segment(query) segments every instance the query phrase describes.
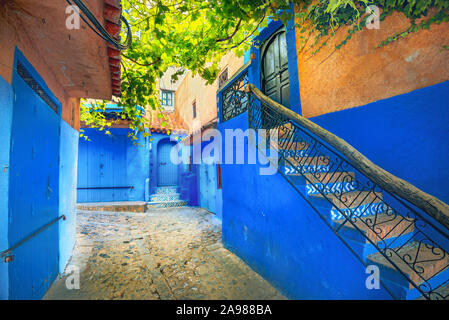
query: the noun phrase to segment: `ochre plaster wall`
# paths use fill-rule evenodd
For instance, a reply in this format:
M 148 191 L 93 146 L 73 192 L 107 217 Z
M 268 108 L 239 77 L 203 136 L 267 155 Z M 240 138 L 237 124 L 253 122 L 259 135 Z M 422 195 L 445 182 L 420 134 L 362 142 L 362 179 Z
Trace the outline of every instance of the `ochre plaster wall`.
M 67 16 L 65 12 L 66 4 L 57 2 L 34 3 L 23 0 L 0 2 L 0 76 L 11 84 L 15 50 L 16 46 L 20 50 L 44 80 L 46 84 L 62 105 L 62 119 L 75 129 L 79 130 L 79 98 L 87 96 L 100 96 L 104 98 L 110 97 L 111 87 L 108 61 L 106 51 L 106 44 L 84 25 L 78 30 L 70 32 L 66 29 L 65 22 Z M 103 9 L 103 3 L 99 0 L 93 0 L 91 5 L 96 15 L 100 16 Z M 83 90 L 84 86 L 89 87 L 89 91 Z
M 197 130 L 210 121 L 216 119 L 217 115 L 217 101 L 218 79 L 211 85 L 206 85 L 206 81 L 197 75 L 193 77 L 191 72 L 189 71 L 175 93 L 175 106 L 176 112 L 186 125 L 190 133 Z M 227 66 L 228 70 L 228 78 L 231 78 L 234 74 L 244 63 L 244 57 L 237 57 L 231 52 L 224 56 L 220 62 L 220 70 L 223 71 Z M 194 101 L 196 101 L 197 117 L 193 120 L 193 115 L 192 106 Z
M 396 13 L 380 22 L 380 29 L 365 29 L 356 33 L 341 49 L 334 52 L 335 45 L 341 42 L 347 34 L 347 28 L 338 31 L 336 36 L 323 47 L 316 56 L 311 57 L 311 52 L 315 49 L 310 49 L 311 39 L 302 50 L 299 35 L 300 28 L 296 28 L 296 34 L 301 104 L 303 115 L 307 117 L 311 117 L 364 105 L 375 101 L 410 92 L 417 89 L 440 83 L 449 79 L 449 50 L 441 50 L 443 45 L 449 45 L 449 22 L 431 26 L 430 30 L 422 30 L 390 44 L 382 48 L 374 49 L 378 44 L 396 32 L 405 30 L 411 22 L 401 13 Z

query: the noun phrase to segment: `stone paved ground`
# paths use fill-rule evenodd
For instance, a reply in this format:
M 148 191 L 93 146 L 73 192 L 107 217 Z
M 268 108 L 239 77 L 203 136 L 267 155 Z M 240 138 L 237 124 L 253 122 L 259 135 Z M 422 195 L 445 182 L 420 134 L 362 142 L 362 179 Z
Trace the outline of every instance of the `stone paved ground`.
M 272 286 L 253 271 L 241 260 L 221 246 L 221 228 L 220 221 L 207 211 L 196 208 L 175 208 L 171 209 L 153 209 L 145 213 L 127 213 L 78 211 L 77 242 L 69 266 L 74 265 L 80 269 L 80 290 L 67 290 L 66 285 L 67 272 L 53 284 L 43 299 L 269 299 L 285 299 Z

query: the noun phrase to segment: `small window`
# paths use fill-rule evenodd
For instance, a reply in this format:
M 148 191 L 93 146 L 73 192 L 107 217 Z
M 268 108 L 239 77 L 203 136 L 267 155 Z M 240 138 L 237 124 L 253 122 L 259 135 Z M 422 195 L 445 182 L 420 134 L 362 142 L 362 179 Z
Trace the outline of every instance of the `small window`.
M 219 76 L 219 88 L 221 88 L 228 79 L 228 69 L 227 66 Z
M 174 103 L 174 96 L 173 92 L 169 91 L 162 91 L 161 94 L 162 106 L 173 107 Z
M 221 167 L 219 163 L 217 163 L 217 189 L 222 189 L 222 180 L 221 171 Z
M 196 118 L 197 114 L 196 101 L 194 101 L 192 106 L 193 114 L 193 118 Z

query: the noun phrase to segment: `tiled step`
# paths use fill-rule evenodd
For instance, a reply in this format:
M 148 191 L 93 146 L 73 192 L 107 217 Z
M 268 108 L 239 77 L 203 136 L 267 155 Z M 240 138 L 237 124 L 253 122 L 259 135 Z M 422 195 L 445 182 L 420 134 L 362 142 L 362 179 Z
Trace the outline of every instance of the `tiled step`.
M 309 143 L 304 142 L 294 141 L 285 141 L 279 140 L 276 146 L 273 141 L 270 145 L 276 149 L 279 150 L 292 152 L 294 151 L 298 152 L 301 151 L 305 152 L 309 151 L 310 147 Z
M 307 184 L 325 184 L 337 182 L 349 181 L 354 180 L 355 176 L 354 172 L 347 172 L 334 171 L 330 172 L 326 173 L 328 174 L 318 176 L 313 174 L 306 174 L 305 176 L 307 179 Z
M 330 183 L 331 182 L 325 183 L 313 183 L 313 184 L 306 180 L 306 193 L 311 196 L 313 195 L 326 194 L 324 195 L 331 194 L 338 194 L 351 192 L 357 190 L 357 183 L 352 181 L 345 181 Z
M 325 157 L 308 157 L 304 156 L 302 157 L 296 156 L 298 157 L 291 156 L 289 156 L 283 159 L 282 158 L 282 163 L 285 163 L 287 167 L 288 166 L 291 165 L 295 166 L 310 165 L 322 165 L 326 166 L 329 165 L 329 159 Z
M 293 127 L 292 127 L 291 123 L 287 123 L 276 129 L 272 129 L 271 131 L 275 131 L 274 130 L 278 131 L 278 139 L 281 139 L 290 138 L 290 135 L 291 137 Z
M 433 294 L 431 295 L 431 299 L 434 300 L 449 300 L 449 283 L 444 283 L 439 286 L 435 287 L 434 291 L 433 289 Z M 423 300 L 426 299 L 422 296 L 421 296 L 417 299 L 419 300 Z
M 341 212 L 347 215 L 351 215 L 359 217 L 363 217 L 372 215 L 382 213 L 386 210 L 384 203 L 382 201 L 382 193 L 367 191 L 352 191 L 342 193 L 340 197 L 333 194 L 328 194 L 324 196 L 319 193 L 310 194 L 310 198 L 326 198 L 332 202 L 332 207 L 330 211 L 331 219 L 334 220 L 345 219 Z
M 346 219 L 334 220 L 335 228 L 339 228 L 339 233 L 346 238 L 363 243 L 370 243 L 369 239 L 374 243 L 382 242 L 382 247 L 389 247 L 394 244 L 394 246 L 399 246 L 403 243 L 396 238 L 401 237 L 405 237 L 406 240 L 410 238 L 410 233 L 414 232 L 415 229 L 414 220 L 397 215 L 383 213 L 378 215 L 352 220 L 353 224 L 347 221 Z
M 284 174 L 289 175 L 301 175 L 312 172 L 318 172 L 316 173 L 323 172 L 328 172 L 329 170 L 329 166 L 321 165 L 316 165 L 318 166 L 312 165 L 303 165 L 299 170 L 295 167 L 294 166 L 286 165 L 287 166 L 282 166 Z
M 269 130 L 269 134 L 272 136 L 273 135 L 277 132 L 278 136 L 278 139 L 284 139 L 290 137 L 291 133 L 292 127 L 291 123 L 287 123 L 283 125 L 278 127 L 273 128 Z
M 178 193 L 178 187 L 176 186 L 169 186 L 165 187 L 157 187 L 155 190 L 155 194 L 173 194 Z
M 171 201 L 175 201 L 180 200 L 180 194 L 178 193 L 162 193 L 158 194 L 154 194 L 150 196 L 150 202 L 154 202 Z
M 147 204 L 147 208 L 165 208 L 178 207 L 182 207 L 187 206 L 187 202 L 182 200 L 179 200 L 175 201 L 166 201 L 152 202 L 148 202 Z
M 324 194 L 335 193 L 339 194 L 354 191 L 357 189 L 358 185 L 356 181 L 354 172 L 337 172 L 333 171 L 325 174 L 305 174 L 306 186 L 306 191 L 307 195 L 310 195 L 324 193 Z
M 417 285 L 423 287 L 425 292 L 429 285 L 433 288 L 437 288 L 440 284 L 444 283 L 449 275 L 449 257 L 448 253 L 439 248 L 437 248 L 417 242 L 413 242 L 401 247 L 397 247 L 387 251 L 390 260 L 411 280 Z M 420 292 L 402 275 L 397 270 L 381 253 L 375 253 L 368 256 L 368 262 L 379 266 L 381 276 L 393 282 L 406 289 L 406 299 L 415 299 L 421 296 Z M 412 268 L 414 265 L 414 271 Z

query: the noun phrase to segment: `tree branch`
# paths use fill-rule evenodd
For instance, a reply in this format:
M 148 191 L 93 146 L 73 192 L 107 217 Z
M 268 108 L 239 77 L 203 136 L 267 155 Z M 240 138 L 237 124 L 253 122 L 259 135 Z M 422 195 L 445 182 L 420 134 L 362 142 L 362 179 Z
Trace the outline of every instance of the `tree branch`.
M 155 60 L 151 63 L 147 64 L 140 63 L 137 61 L 129 57 L 122 53 L 122 56 L 131 61 L 141 66 L 144 66 L 145 67 L 153 65 L 161 61 L 161 58 L 160 57 Z
M 229 40 L 234 37 L 238 30 L 239 30 L 242 20 L 243 19 L 240 19 L 237 24 L 234 31 L 231 35 L 226 37 L 226 38 L 216 40 L 216 42 L 221 42 Z

